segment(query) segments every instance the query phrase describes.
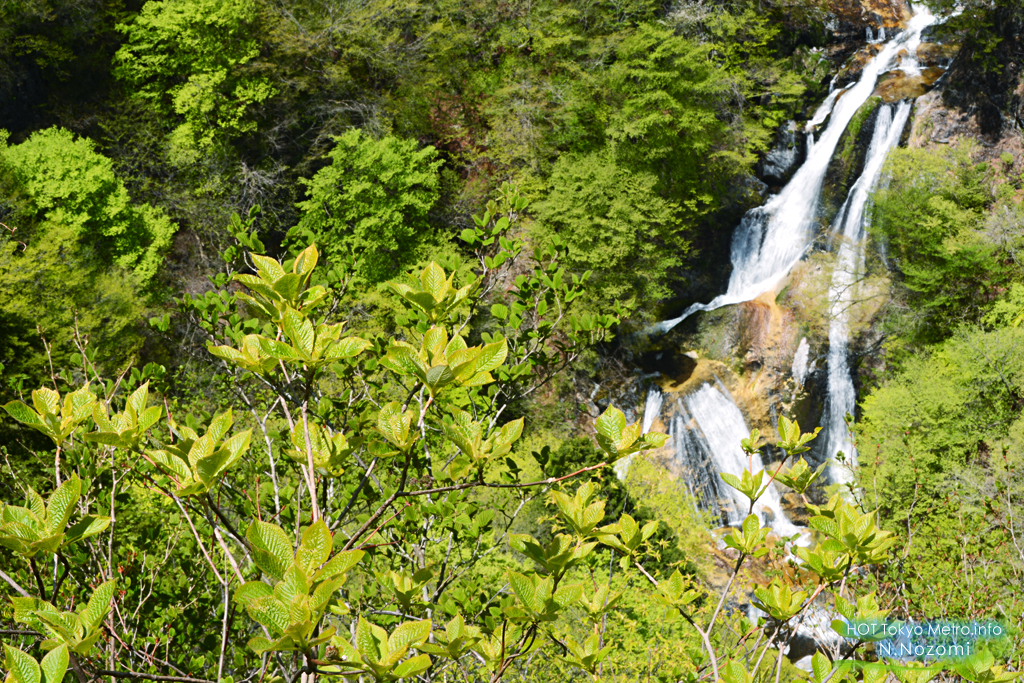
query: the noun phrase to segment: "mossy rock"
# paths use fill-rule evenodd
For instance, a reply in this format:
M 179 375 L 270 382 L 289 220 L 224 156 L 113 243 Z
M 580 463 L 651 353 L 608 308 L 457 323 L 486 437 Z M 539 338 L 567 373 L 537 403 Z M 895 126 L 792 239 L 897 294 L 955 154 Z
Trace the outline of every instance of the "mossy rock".
M 880 97 L 872 96 L 861 106 L 851 120 L 840 139 L 825 176 L 818 217 L 823 224 L 830 224 L 844 201 L 852 185 L 861 174 L 873 133 L 879 107 L 883 101 Z

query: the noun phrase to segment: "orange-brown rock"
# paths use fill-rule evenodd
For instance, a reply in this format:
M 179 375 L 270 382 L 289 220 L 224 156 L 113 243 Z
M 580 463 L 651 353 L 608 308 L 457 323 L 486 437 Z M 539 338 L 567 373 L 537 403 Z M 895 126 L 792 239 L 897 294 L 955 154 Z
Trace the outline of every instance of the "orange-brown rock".
M 956 55 L 959 49 L 959 45 L 951 44 L 921 43 L 917 49 L 917 56 L 919 61 L 922 66 L 935 67 L 946 66 L 951 59 Z
M 929 67 L 921 70 L 920 74 L 907 75 L 901 70 L 890 71 L 877 86 L 873 94 L 875 96 L 881 97 L 884 102 L 890 103 L 909 98 L 916 98 L 928 92 L 933 84 L 940 78 L 945 70 L 935 67 Z
M 831 12 L 842 22 L 850 24 L 862 24 L 874 27 L 897 28 L 905 27 L 906 23 L 912 15 L 909 3 L 904 0 L 831 0 L 828 4 Z

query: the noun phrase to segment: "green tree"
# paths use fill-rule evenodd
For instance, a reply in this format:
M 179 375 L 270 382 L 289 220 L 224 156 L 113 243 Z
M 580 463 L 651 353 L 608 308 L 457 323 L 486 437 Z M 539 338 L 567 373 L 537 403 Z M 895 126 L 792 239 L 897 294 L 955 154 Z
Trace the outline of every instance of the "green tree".
M 329 155 L 332 164 L 321 169 L 312 179 L 300 181 L 306 186 L 309 198 L 298 205 L 303 213 L 298 225 L 289 232 L 290 239 L 297 242 L 316 240 L 333 262 L 353 255 L 358 261 L 357 274 L 363 282 L 377 283 L 425 257 L 424 247 L 436 245 L 438 238 L 428 222 L 428 212 L 439 198 L 439 169 L 442 163 L 433 147 L 420 148 L 415 141 L 389 136 L 377 140 L 358 130 L 351 130 L 335 139 L 336 145 Z
M 962 322 L 977 322 L 996 291 L 1007 283 L 1013 272 L 1003 252 L 1004 247 L 991 240 L 983 228 L 984 209 L 993 201 L 986 182 L 987 166 L 971 162 L 972 148 L 965 146 L 937 151 L 921 149 L 893 150 L 884 168 L 890 180 L 874 196 L 870 229 L 875 238 L 884 242 L 891 266 L 898 273 L 897 298 L 906 300 L 921 319 L 912 323 L 919 328 L 908 335 L 920 341 L 937 341 L 947 336 Z
M 1024 488 L 1019 469 L 1024 435 L 1021 397 L 1024 393 L 1024 329 L 1004 326 L 990 331 L 970 326 L 918 356 L 908 359 L 894 376 L 863 399 L 862 419 L 857 428 L 863 488 L 868 504 L 879 507 L 883 527 L 905 534 L 907 541 L 895 562 L 881 574 L 898 595 L 913 605 L 909 612 L 954 618 L 1000 618 L 1002 606 L 1020 602 L 1020 591 L 1012 589 L 1024 563 L 1011 539 L 1020 534 L 1019 503 Z
M 606 84 L 611 96 L 607 113 L 606 136 L 614 143 L 617 158 L 667 171 L 662 165 L 670 161 L 690 161 L 684 168 L 674 168 L 673 173 L 686 172 L 690 181 L 698 177 L 699 160 L 708 161 L 709 155 L 724 138 L 727 127 L 716 115 L 729 92 L 730 80 L 710 59 L 710 47 L 676 35 L 668 27 L 643 23 L 618 46 L 615 61 L 609 70 Z
M 168 114 L 176 114 L 182 121 L 169 136 L 172 158 L 182 161 L 193 161 L 223 135 L 234 136 L 254 130 L 256 125 L 249 114 L 250 107 L 272 97 L 274 90 L 268 80 L 245 68 L 259 53 L 260 43 L 257 39 L 257 8 L 254 0 L 149 0 L 133 20 L 118 27 L 128 40 L 116 54 L 115 74 L 133 87 L 133 95 L 149 102 Z
M 536 204 L 535 212 L 538 222 L 534 230 L 539 240 L 558 239 L 570 248 L 564 264 L 578 276 L 589 270 L 593 273 L 587 301 L 594 307 L 606 307 L 615 302 L 634 307 L 639 304 L 667 296 L 668 270 L 678 264 L 688 248 L 678 205 L 659 196 L 656 190 L 658 180 L 653 174 L 630 171 L 616 163 L 609 152 L 601 152 L 582 156 L 564 156 L 556 164 L 549 181 L 547 198 Z
M 111 160 L 98 153 L 93 142 L 60 128 L 51 128 L 33 134 L 22 144 L 7 146 L 5 133 L 0 132 L 0 156 L 8 207 L 8 220 L 21 230 L 15 236 L 24 241 L 43 238 L 46 226 L 62 226 L 75 238 L 97 252 L 101 259 L 132 272 L 142 286 L 148 283 L 156 273 L 176 228 L 162 211 L 148 205 L 133 205 L 124 184 L 115 174 Z
M 998 451 L 1020 413 L 1019 397 L 1024 393 L 1024 329 L 1009 327 L 990 331 L 968 327 L 925 354 L 908 360 L 897 376 L 865 397 L 859 432 L 866 453 L 865 462 L 878 459 L 877 471 L 880 477 L 879 501 L 884 511 L 903 510 L 911 505 L 916 485 L 930 487 L 942 484 L 945 474 L 980 457 L 982 453 Z M 938 494 L 935 488 L 926 488 L 920 494 L 931 497 Z
M 50 371 L 39 337 L 39 330 L 55 346 L 58 363 L 74 349 L 70 339 L 76 324 L 82 340 L 91 337 L 97 349 L 104 349 L 97 360 L 123 359 L 131 353 L 141 340 L 129 331 L 143 310 L 145 289 L 152 283 L 176 227 L 159 208 L 132 203 L 123 182 L 114 174 L 111 161 L 97 152 L 91 140 L 76 138 L 67 130 L 52 128 L 34 134 L 21 144 L 7 146 L 6 134 L 0 133 L 0 183 L 4 199 L 0 205 L 0 219 L 6 227 L 0 245 L 0 288 L 11 294 L 0 300 L 0 312 L 5 324 L 0 327 L 0 358 L 11 381 L 20 376 L 39 378 Z
M 594 422 L 602 461 L 558 478 L 523 482 L 511 454 L 523 435 L 524 419 L 503 418 L 496 385 L 511 351 L 506 338 L 468 345 L 459 306 L 477 296 L 477 280 L 463 284 L 431 262 L 414 284 L 390 283 L 414 323 L 383 344 L 343 333 L 342 325 L 326 321 L 327 289 L 310 283 L 319 252 L 311 245 L 287 263 L 250 253 L 255 273 L 238 273 L 236 296 L 265 322 L 258 333 L 234 335 L 225 319 L 227 343 L 208 346 L 240 389 L 255 380 L 262 393 L 253 428 L 243 429 L 231 409 L 177 423 L 163 401 L 150 401 L 149 382 L 137 373 L 122 383 L 93 382 L 32 392 L 32 404 L 13 400 L 2 407 L 12 419 L 48 439 L 56 484 L 46 498 L 28 488 L 25 506 L 3 505 L 0 542 L 18 563 L 0 579 L 20 596 L 12 599 L 16 635 L 42 639 L 41 648 L 5 646 L 5 666 L 13 683 L 58 683 L 69 665 L 83 678 L 111 675 L 139 677 L 138 667 L 182 673 L 203 669 L 218 680 L 267 676 L 296 680 L 300 674 L 354 676 L 386 682 L 416 677 L 442 681 L 458 670 L 467 681 L 529 678 L 536 654 L 542 681 L 559 671 L 584 673 L 594 680 L 632 679 L 643 670 L 609 656 L 623 644 L 606 623 L 623 611 L 657 603 L 660 622 L 643 617 L 644 637 L 673 640 L 667 680 L 693 679 L 702 671 L 716 683 L 751 683 L 772 650 L 778 680 L 794 621 L 823 594 L 847 620 L 885 617 L 873 595 L 852 596 L 846 579 L 885 558 L 895 539 L 839 495 L 814 510 L 809 524 L 823 536 L 814 546 L 794 548 L 805 567 L 797 577 L 757 583 L 753 602 L 768 615 L 752 645 L 740 638 L 740 620 L 723 611 L 743 567 L 765 557 L 780 577 L 790 558 L 752 511 L 764 491 L 765 469 L 722 478 L 751 501 L 744 522 L 722 539 L 736 557 L 724 589 L 708 590 L 677 570 L 666 576 L 654 569 L 656 520 L 641 524 L 626 512 L 610 518 L 597 483 L 563 483 L 664 443 L 667 435 L 647 432 L 611 406 Z M 200 552 L 184 565 L 192 602 L 220 596 L 220 610 L 206 624 L 210 637 L 176 644 L 191 660 L 183 667 L 160 654 L 153 637 L 175 637 L 166 626 L 137 621 L 142 603 L 150 601 L 155 580 L 123 573 L 117 505 L 138 488 L 160 494 L 180 511 Z M 549 540 L 510 531 L 518 510 L 538 493 L 552 505 L 554 528 Z M 816 435 L 781 417 L 777 444 L 784 462 L 806 451 Z M 484 559 L 507 545 L 510 550 L 501 569 L 470 592 L 462 588 Z M 854 682 L 858 677 L 819 652 L 814 655 L 814 681 Z M 770 476 L 803 494 L 814 478 L 802 460 Z M 279 404 L 288 418 L 280 433 L 278 470 L 266 422 Z M 270 457 L 271 490 L 256 496 L 261 475 L 253 445 Z M 991 659 L 972 664 L 992 681 L 1011 681 Z M 762 447 L 756 430 L 741 445 L 753 455 Z M 102 657 L 93 657 L 103 630 L 111 634 Z M 632 640 L 633 655 L 652 654 L 650 645 Z M 350 467 L 362 476 L 341 478 Z M 37 659 L 39 648 L 56 652 Z

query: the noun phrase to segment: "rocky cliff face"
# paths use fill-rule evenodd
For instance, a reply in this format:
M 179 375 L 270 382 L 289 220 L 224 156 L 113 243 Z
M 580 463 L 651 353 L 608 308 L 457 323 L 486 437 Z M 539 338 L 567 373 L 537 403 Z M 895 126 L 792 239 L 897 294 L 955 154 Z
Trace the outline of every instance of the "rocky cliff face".
M 875 46 L 903 28 L 913 13 L 907 0 L 830 0 L 828 4 L 829 14 L 827 25 L 832 35 L 832 43 L 829 49 L 829 56 L 835 66 L 842 66 L 864 48 L 865 42 Z M 859 71 L 855 63 L 853 68 L 848 75 L 854 79 Z M 854 57 L 861 67 L 866 60 L 864 56 Z
M 978 132 L 987 143 L 996 144 L 1003 135 L 1020 132 L 1024 125 L 1024 10 L 1021 2 L 988 3 L 979 24 L 956 38 L 962 42 L 958 56 L 951 66 L 943 94 L 943 106 L 966 114 L 976 122 Z M 949 32 L 938 30 L 935 34 L 942 36 Z

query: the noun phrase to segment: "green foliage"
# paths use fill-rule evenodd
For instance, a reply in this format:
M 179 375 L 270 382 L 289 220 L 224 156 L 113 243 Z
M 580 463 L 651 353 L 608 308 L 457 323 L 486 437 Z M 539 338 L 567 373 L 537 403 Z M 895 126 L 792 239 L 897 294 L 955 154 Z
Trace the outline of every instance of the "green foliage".
M 96 363 L 122 362 L 141 342 L 132 329 L 143 309 L 142 291 L 151 286 L 176 227 L 159 208 L 131 203 L 123 182 L 115 175 L 111 160 L 98 153 L 90 140 L 75 137 L 64 129 L 52 128 L 35 133 L 21 144 L 7 146 L 5 134 L 0 134 L 0 219 L 7 228 L 0 239 L 0 290 L 14 294 L 0 299 L 0 360 L 6 367 L 6 392 L 28 378 L 42 377 L 51 370 L 46 345 L 59 365 L 65 364 L 75 346 L 72 342 L 76 329 L 79 344 L 93 343 Z
M 42 242 L 58 230 L 97 252 L 102 260 L 133 272 L 143 286 L 156 274 L 163 252 L 169 244 L 175 228 L 163 212 L 148 205 L 133 205 L 124 184 L 115 174 L 111 160 L 97 152 L 92 141 L 75 137 L 71 132 L 60 128 L 51 128 L 33 134 L 22 144 L 7 146 L 5 134 L 0 133 L 0 172 L 11 211 L 6 220 L 19 230 L 14 236 L 21 240 Z
M 752 682 L 760 664 L 738 664 L 741 645 L 728 636 L 736 627 L 721 610 L 745 562 L 769 562 L 777 578 L 754 586 L 755 601 L 777 628 L 788 628 L 811 604 L 810 594 L 834 590 L 837 608 L 850 613 L 853 603 L 842 596 L 853 571 L 884 561 L 896 539 L 877 525 L 875 513 L 861 511 L 837 494 L 825 506 L 812 506 L 811 525 L 821 536 L 814 548 L 796 548 L 803 563 L 799 573 L 782 571 L 786 541 L 771 543 L 770 530 L 752 513 L 724 541 L 739 553 L 715 608 L 713 592 L 678 568 L 661 577 L 659 519 L 641 522 L 623 510 L 608 521 L 600 484 L 592 480 L 562 488 L 561 482 L 664 444 L 667 435 L 646 433 L 611 406 L 594 423 L 601 462 L 557 478 L 522 482 L 514 451 L 525 421 L 501 416 L 510 405 L 496 388 L 522 340 L 501 338 L 470 347 L 463 338 L 459 303 L 477 309 L 482 276 L 461 287 L 435 262 L 420 271 L 417 286 L 393 287 L 410 310 L 400 339 L 372 341 L 339 335 L 340 325 L 323 316 L 326 296 L 311 274 L 319 255 L 312 244 L 287 265 L 267 256 L 249 254 L 258 275 L 236 275 L 247 288 L 229 299 L 262 316 L 261 334 L 239 335 L 225 325 L 211 325 L 227 344 L 209 344 L 243 398 L 263 436 L 273 485 L 260 499 L 262 466 L 249 462 L 250 430 L 227 437 L 235 418 L 231 409 L 178 423 L 150 400 L 148 380 L 162 375 L 150 368 L 113 383 L 98 381 L 103 399 L 83 387 L 62 398 L 56 391 L 37 390 L 31 407 L 15 401 L 4 407 L 11 416 L 47 434 L 57 447 L 54 472 L 77 470 L 46 502 L 30 491 L 28 508 L 3 507 L 3 538 L 20 565 L 3 580 L 27 597 L 14 598 L 14 619 L 46 635 L 42 649 L 65 648 L 70 662 L 102 676 L 90 658 L 104 627 L 116 635 L 117 622 L 105 618 L 114 605 L 120 623 L 129 605 L 114 591 L 117 580 L 140 601 L 128 621 L 148 639 L 149 624 L 133 621 L 155 587 L 132 586 L 142 577 L 119 568 L 114 579 L 114 540 L 121 526 L 103 518 L 87 518 L 63 532 L 82 491 L 78 470 L 110 481 L 109 506 L 116 511 L 118 475 L 136 491 L 158 492 L 175 503 L 204 562 L 185 570 L 195 600 L 221 595 L 219 637 L 196 644 L 194 631 L 182 650 L 218 653 L 218 676 L 332 674 L 396 681 L 455 668 L 496 682 L 522 674 L 527 658 L 544 652 L 544 673 L 581 670 L 598 680 L 609 670 L 633 671 L 615 653 L 630 646 L 628 626 L 606 626 L 624 616 L 651 629 L 648 602 L 686 622 L 701 643 L 675 638 L 674 672 L 709 667 L 720 680 Z M 84 545 L 99 561 L 88 566 L 105 578 L 77 613 L 60 609 L 80 593 L 63 591 L 65 577 L 74 570 L 68 556 Z M 532 497 L 543 497 L 553 508 L 551 534 L 515 533 L 516 516 Z M 28 653 L 7 649 L 7 662 L 18 682 L 41 683 L 41 671 L 63 671 L 63 659 L 36 663 Z M 779 441 L 788 460 L 816 437 L 787 419 L 780 421 Z M 754 504 L 765 494 L 764 470 L 734 478 Z M 66 569 L 45 579 L 36 562 L 40 554 Z M 856 618 L 880 615 L 876 600 L 857 600 Z M 995 682 L 1005 673 L 984 662 L 971 675 Z M 231 612 L 237 604 L 252 621 L 232 629 Z M 274 440 L 296 447 L 287 471 L 277 457 L 288 452 Z M 90 540 L 106 532 L 105 560 Z M 267 425 L 279 405 L 283 414 L 272 437 Z M 16 581 L 32 577 L 39 595 L 31 595 Z M 769 652 L 765 623 L 754 649 Z M 441 631 L 434 618 L 441 612 L 453 617 Z M 492 264 L 513 259 L 506 250 L 490 257 Z M 760 435 L 753 433 L 743 447 L 756 451 Z M 190 661 L 196 670 L 206 666 L 204 653 Z M 496 510 L 505 516 L 504 529 L 495 529 Z M 563 467 L 571 455 L 544 462 Z M 240 520 L 249 521 L 244 536 L 236 530 Z M 822 659 L 814 667 L 823 679 Z
M 249 581 L 235 591 L 235 600 L 243 605 L 253 619 L 270 631 L 273 641 L 259 635 L 249 640 L 248 646 L 256 652 L 306 651 L 330 640 L 336 631 L 333 626 L 319 631 L 318 626 L 329 606 L 340 615 L 346 611 L 333 602 L 335 593 L 345 582 L 345 574 L 364 557 L 363 551 L 348 551 L 331 556 L 332 538 L 329 530 L 321 519 L 304 530 L 299 546 L 293 553 L 286 534 L 279 526 L 254 520 L 245 534 L 252 547 L 256 564 L 268 576 L 277 581 L 273 586 L 261 581 Z
M 174 482 L 179 496 L 197 495 L 207 492 L 221 476 L 245 454 L 249 447 L 252 430 L 246 430 L 228 438 L 224 438 L 233 421 L 230 409 L 228 412 L 214 417 L 207 432 L 201 437 L 193 430 L 186 426 L 173 425 L 172 429 L 177 433 L 178 439 L 175 443 L 166 445 L 164 450 L 152 450 L 147 453 L 154 464 L 167 473 Z M 121 436 L 116 443 L 121 443 Z M 156 412 L 159 417 L 159 406 Z
M 169 136 L 172 157 L 181 162 L 194 161 L 222 136 L 236 136 L 256 129 L 247 110 L 272 96 L 275 90 L 266 79 L 243 68 L 258 55 L 260 44 L 256 38 L 257 4 L 249 0 L 150 0 L 131 22 L 117 26 L 127 39 L 115 57 L 115 74 L 132 86 L 134 95 L 183 120 Z
M 50 438 L 58 449 L 63 445 L 64 440 L 70 436 L 92 412 L 96 398 L 87 385 L 66 395 L 62 406 L 59 392 L 44 387 L 32 392 L 34 410 L 21 401 L 13 401 L 4 406 L 5 411 L 16 420 L 41 432 Z
M 993 200 L 986 183 L 987 167 L 971 162 L 971 148 L 963 146 L 935 151 L 920 149 L 894 150 L 886 162 L 886 172 L 891 178 L 888 184 L 876 193 L 871 224 L 875 237 L 885 240 L 893 265 L 901 275 L 900 286 L 908 302 L 922 317 L 913 336 L 922 341 L 936 341 L 946 337 L 961 321 L 977 321 L 992 292 L 1004 285 L 1013 273 L 1002 256 L 1004 249 L 1013 250 L 1013 244 L 1000 245 L 986 236 L 982 226 L 983 211 Z
M 66 644 L 51 650 L 38 664 L 28 653 L 4 643 L 5 656 L 5 667 L 9 673 L 11 683 L 61 683 L 68 666 L 69 657 Z
M 46 503 L 31 487 L 28 491 L 26 507 L 13 506 L 4 504 L 0 513 L 0 544 L 26 558 L 35 558 L 41 555 L 44 560 L 63 548 L 100 533 L 108 527 L 111 521 L 109 517 L 86 515 L 69 528 L 68 524 L 81 495 L 81 482 L 75 474 L 54 491 Z
M 656 192 L 657 178 L 649 173 L 632 172 L 618 165 L 607 152 L 577 157 L 566 157 L 559 160 L 552 173 L 547 198 L 535 206 L 538 223 L 534 231 L 540 240 L 559 240 L 571 246 L 563 262 L 575 274 L 591 273 L 591 293 L 588 303 L 592 308 L 612 301 L 635 308 L 640 302 L 654 300 L 669 294 L 665 285 L 670 269 L 679 264 L 689 247 L 681 218 L 681 209 L 673 202 L 662 199 Z
M 425 654 L 405 658 L 411 648 L 419 647 L 429 637 L 432 623 L 428 620 L 401 623 L 390 635 L 382 628 L 360 618 L 357 626 L 354 645 L 344 638 L 334 637 L 331 642 L 337 653 L 335 660 L 339 663 L 335 670 L 342 672 L 358 671 L 371 673 L 375 681 L 382 682 L 394 681 L 419 675 L 431 666 L 431 658 Z
M 725 131 L 723 123 L 715 116 L 718 102 L 728 91 L 729 81 L 709 58 L 710 46 L 700 44 L 677 35 L 669 28 L 646 23 L 641 25 L 618 46 L 616 59 L 609 72 L 605 86 L 615 93 L 615 102 L 609 108 L 605 133 L 614 146 L 617 158 L 644 165 L 671 162 L 689 161 L 690 175 L 698 172 L 697 160 L 706 158 Z
M 117 580 L 109 580 L 95 587 L 86 603 L 75 612 L 61 611 L 48 602 L 35 598 L 10 598 L 14 608 L 14 620 L 35 629 L 48 637 L 40 644 L 42 649 L 56 651 L 66 647 L 64 657 L 71 655 L 86 656 L 91 652 L 103 634 L 102 625 L 110 611 L 117 584 Z M 45 671 L 47 664 L 45 657 L 42 664 Z M 53 666 L 55 672 L 63 667 Z
M 910 540 L 900 553 L 901 559 L 884 573 L 885 584 L 906 584 L 916 612 L 978 618 L 999 614 L 997 604 L 1018 601 L 1019 596 L 996 577 L 1012 572 L 1015 561 L 1004 552 L 1006 542 L 1020 531 L 1013 521 L 1023 488 L 1019 456 L 1024 430 L 1020 413 L 1022 330 L 1018 327 L 1001 327 L 991 330 L 964 327 L 948 340 L 905 362 L 898 373 L 863 399 L 863 417 L 858 429 L 863 480 L 869 500 L 879 506 L 885 528 L 907 534 Z M 989 565 L 985 576 L 959 576 L 963 566 Z
M 442 165 L 433 146 L 420 149 L 415 141 L 389 136 L 376 140 L 358 130 L 351 130 L 335 139 L 335 146 L 329 155 L 332 164 L 321 169 L 311 180 L 302 180 L 310 197 L 298 205 L 303 212 L 299 223 L 290 233 L 291 238 L 302 243 L 314 240 L 322 245 L 329 259 L 336 262 L 350 254 L 358 258 L 358 275 L 364 282 L 377 283 L 414 263 L 423 256 L 422 248 L 432 242 L 427 220 L 428 212 L 438 199 L 438 170 Z
M 858 428 L 864 451 L 878 463 L 870 468 L 879 474 L 878 502 L 888 511 L 905 510 L 913 501 L 915 488 L 922 486 L 922 495 L 937 495 L 945 474 L 976 460 L 982 452 L 997 451 L 1008 436 L 1019 415 L 1018 396 L 1024 381 L 1020 368 L 1024 366 L 1024 329 L 1006 328 L 989 331 L 968 328 L 959 332 L 926 355 L 909 360 L 898 376 L 864 399 L 862 420 Z

